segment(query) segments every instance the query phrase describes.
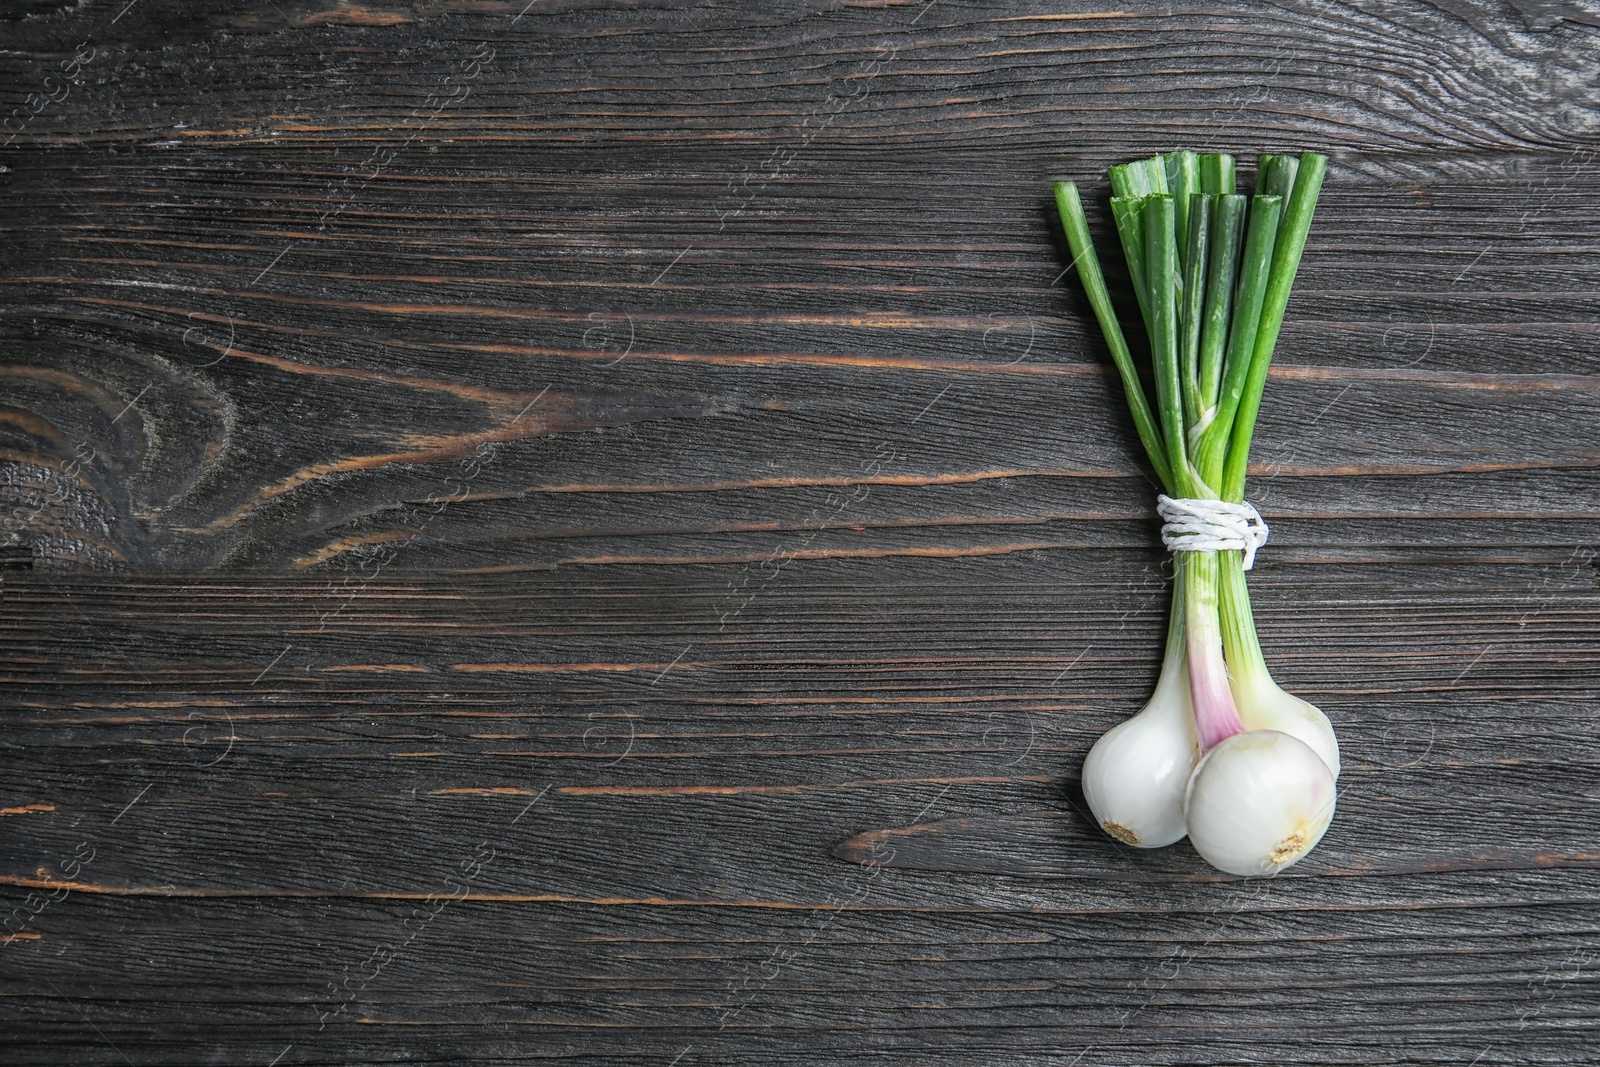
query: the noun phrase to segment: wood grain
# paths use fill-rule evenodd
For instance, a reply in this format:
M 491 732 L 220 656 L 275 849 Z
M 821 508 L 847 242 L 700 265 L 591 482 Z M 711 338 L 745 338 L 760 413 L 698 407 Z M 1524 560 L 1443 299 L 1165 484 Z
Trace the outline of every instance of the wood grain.
M 863 1057 L 867 1051 L 918 1062 L 1058 1062 L 1089 1048 L 1096 1062 L 1225 1062 L 1284 1053 L 1285 1027 L 1317 1033 L 1292 1062 L 1350 1062 L 1372 1057 L 1567 1062 L 1593 1038 L 1591 961 L 1596 872 L 1593 722 L 1600 595 L 1587 568 L 1551 567 L 1521 587 L 1485 587 L 1486 564 L 1455 588 L 1314 593 L 1280 567 L 1257 584 L 1263 637 L 1280 676 L 1335 717 L 1347 762 L 1335 831 L 1309 861 L 1270 882 L 1220 878 L 1183 847 L 1146 853 L 1110 845 L 1083 818 L 1071 774 L 1095 736 L 1138 703 L 1158 653 L 1161 575 L 1113 563 L 1098 577 L 1054 571 L 1047 553 L 1029 569 L 1004 556 L 935 566 L 965 571 L 930 583 L 926 564 L 904 563 L 900 582 L 806 561 L 723 626 L 727 583 L 529 577 L 374 580 L 348 601 L 331 581 L 189 577 L 184 585 L 23 577 L 7 584 L 9 790 L 39 807 L 7 816 L 12 858 L 0 878 L 18 894 L 62 890 L 64 864 L 84 841 L 95 851 L 69 890 L 5 950 L 17 979 L 4 1001 L 26 1040 L 14 1055 L 48 1062 L 75 1033 L 81 1056 L 102 1056 L 63 997 L 76 1002 L 115 1043 L 159 1058 L 252 1057 L 440 1058 L 571 1054 L 618 1062 L 694 1055 L 704 1062 Z M 434 918 L 404 923 L 429 898 L 459 896 Z M 62 636 L 52 652 L 33 638 L 46 625 Z M 490 857 L 475 879 L 457 869 L 476 855 Z
M 1185 5 L 1108 10 L 1079 3 L 762 3 L 257 0 L 226 6 L 31 1 L 0 7 L 0 709 L 1 1039 L 8 1064 L 563 1061 L 609 1064 L 1589 1064 L 1597 1041 L 1600 647 L 1600 389 L 1593 322 L 1600 307 L 1600 21 L 1587 0 Z M 1274 534 L 1251 581 L 1267 656 L 1280 680 L 1334 717 L 1347 759 L 1338 820 L 1311 859 L 1271 881 L 1220 878 L 1183 846 L 1147 854 L 1108 842 L 1085 819 L 1075 777 L 1092 740 L 1138 705 L 1154 676 L 1167 590 L 1144 471 L 1047 198 L 1055 177 L 1099 187 L 1106 164 L 1174 146 L 1256 152 L 1322 149 L 1334 157 L 1263 410 L 1250 487 Z

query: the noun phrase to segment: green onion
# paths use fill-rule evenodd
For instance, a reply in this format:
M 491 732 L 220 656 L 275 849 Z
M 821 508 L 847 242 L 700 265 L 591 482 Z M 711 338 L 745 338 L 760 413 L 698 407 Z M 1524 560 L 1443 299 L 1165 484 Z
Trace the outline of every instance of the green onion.
M 1114 196 L 1129 199 L 1141 199 L 1148 196 L 1168 193 L 1165 165 L 1161 155 L 1112 167 L 1107 171 Z
M 1201 394 L 1200 407 L 1203 413 L 1212 411 L 1217 403 L 1222 381 L 1223 359 L 1233 304 L 1235 283 L 1242 246 L 1243 226 L 1248 202 L 1246 197 L 1231 193 L 1217 196 L 1204 307 L 1198 378 Z
M 1248 457 L 1269 368 L 1326 170 L 1325 156 L 1261 156 L 1253 197 L 1237 193 L 1234 159 L 1228 155 L 1172 152 L 1111 167 L 1112 213 L 1143 322 L 1155 395 L 1153 409 L 1105 286 L 1076 186 L 1057 182 L 1055 194 L 1069 245 L 1125 388 L 1136 429 L 1161 483 L 1180 500 L 1163 498 L 1164 534 L 1176 554 L 1173 607 L 1161 677 L 1146 708 L 1096 742 L 1084 764 L 1084 794 L 1106 832 L 1130 844 L 1151 848 L 1188 836 L 1205 860 L 1232 873 L 1271 873 L 1296 861 L 1316 845 L 1332 818 L 1339 762 L 1337 741 L 1325 715 L 1272 682 L 1255 631 L 1239 545 L 1260 543 L 1225 524 L 1255 513 L 1242 505 Z
M 1208 194 L 1229 195 L 1236 193 L 1235 159 L 1229 154 L 1206 154 L 1199 157 L 1201 191 Z
M 1150 329 L 1142 240 L 1142 197 L 1136 198 L 1113 197 L 1111 201 L 1112 214 L 1124 252 L 1130 278 L 1146 331 Z
M 1272 258 L 1270 278 L 1262 308 L 1247 380 L 1234 421 L 1220 489 L 1225 500 L 1242 501 L 1248 456 L 1266 375 L 1287 306 L 1294 278 L 1300 262 L 1326 169 L 1326 157 L 1308 153 L 1296 178 L 1293 167 L 1279 166 L 1278 171 L 1288 170 L 1293 193 L 1281 222 Z
M 1229 329 L 1225 363 L 1215 417 L 1204 432 L 1198 458 L 1202 475 L 1209 483 L 1220 484 L 1223 462 L 1233 423 L 1248 377 L 1267 291 L 1278 228 L 1280 201 L 1276 197 L 1254 196 L 1249 214 L 1249 232 L 1246 239 Z
M 1178 292 L 1180 284 L 1175 207 L 1171 195 L 1156 195 L 1145 199 L 1142 212 L 1143 244 L 1150 326 L 1149 336 L 1157 397 L 1157 412 L 1168 451 L 1167 457 L 1173 477 L 1172 487 L 1187 495 L 1192 489 L 1193 479 L 1189 478 L 1183 401 L 1181 393 L 1179 339 L 1180 326 Z
M 1167 487 L 1173 487 L 1164 444 L 1149 406 L 1139 374 L 1120 328 L 1089 233 L 1087 221 L 1077 188 L 1073 183 L 1057 182 L 1053 188 L 1065 235 L 1079 275 L 1111 352 L 1114 363 L 1121 377 L 1137 433 L 1160 482 Z
M 1188 214 L 1181 294 L 1181 341 L 1184 409 L 1186 426 L 1192 427 L 1199 421 L 1204 405 L 1204 394 L 1201 387 L 1200 358 L 1205 306 L 1207 270 L 1213 211 L 1217 196 L 1197 193 L 1190 196 L 1191 204 Z
M 1275 196 L 1287 201 L 1290 196 L 1296 180 L 1298 161 L 1292 157 L 1272 155 L 1263 155 L 1258 164 L 1258 176 L 1256 192 L 1261 195 Z
M 1161 156 L 1168 190 L 1174 198 L 1176 227 L 1180 243 L 1180 269 L 1187 269 L 1186 243 L 1189 232 L 1189 219 L 1192 197 L 1201 191 L 1200 182 L 1199 158 L 1195 152 L 1185 151 Z

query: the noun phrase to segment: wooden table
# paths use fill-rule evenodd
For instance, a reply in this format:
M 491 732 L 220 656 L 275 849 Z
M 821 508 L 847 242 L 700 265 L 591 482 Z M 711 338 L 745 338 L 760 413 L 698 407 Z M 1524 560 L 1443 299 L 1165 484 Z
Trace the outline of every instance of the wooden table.
M 4 11 L 0 447 L 4 504 L 0 882 L 10 917 L 0 951 L 0 1059 L 16 1065 L 542 1061 L 606 1064 L 1588 1064 L 1600 1061 L 1599 589 L 1600 17 L 1591 0 L 1185 5 L 1102 11 L 1078 2 L 756 3 L 248 0 L 230 5 L 29 0 Z M 1092 739 L 1137 707 L 1154 678 L 1168 587 L 1147 478 L 1086 302 L 1062 255 L 1047 183 L 1073 177 L 1102 199 L 1108 163 L 1180 146 L 1237 152 L 1327 150 L 1333 161 L 1258 432 L 1252 492 L 1275 532 L 1252 579 L 1266 654 L 1282 682 L 1330 712 L 1346 753 L 1338 820 L 1310 859 L 1269 881 L 1220 878 L 1184 845 L 1148 853 L 1117 846 L 1085 819 L 1076 776 Z

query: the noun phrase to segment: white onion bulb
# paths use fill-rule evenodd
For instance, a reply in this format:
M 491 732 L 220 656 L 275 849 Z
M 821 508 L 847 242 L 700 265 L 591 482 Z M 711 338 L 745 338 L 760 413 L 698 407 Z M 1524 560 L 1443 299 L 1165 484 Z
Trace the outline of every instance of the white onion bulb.
M 1333 819 L 1337 786 L 1332 772 L 1318 752 L 1299 739 L 1279 730 L 1253 730 L 1232 736 L 1213 747 L 1197 764 L 1186 790 L 1184 811 L 1191 844 L 1211 866 L 1235 875 L 1270 875 L 1298 861 L 1318 843 Z
M 1153 694 L 1143 709 L 1099 738 L 1086 757 L 1082 774 L 1083 791 L 1094 817 L 1105 832 L 1127 844 L 1145 848 L 1165 846 L 1184 838 L 1186 831 L 1183 804 L 1185 789 L 1199 756 L 1199 743 L 1192 712 L 1182 642 L 1177 642 L 1177 655 L 1169 654 Z
M 1232 688 L 1240 718 L 1247 731 L 1276 730 L 1293 736 L 1314 750 L 1337 779 L 1341 768 L 1338 742 L 1331 723 L 1322 711 L 1308 702 L 1283 690 L 1264 670 L 1247 681 L 1233 679 Z

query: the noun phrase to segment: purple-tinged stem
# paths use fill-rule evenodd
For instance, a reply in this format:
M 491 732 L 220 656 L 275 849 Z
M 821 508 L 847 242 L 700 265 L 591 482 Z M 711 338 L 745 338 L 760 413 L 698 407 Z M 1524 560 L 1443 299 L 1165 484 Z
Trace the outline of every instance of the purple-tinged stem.
M 1188 672 L 1197 733 L 1203 750 L 1208 750 L 1222 741 L 1245 730 L 1233 698 L 1224 657 L 1219 610 L 1220 567 L 1216 552 L 1181 552 L 1175 556 L 1183 570 Z

